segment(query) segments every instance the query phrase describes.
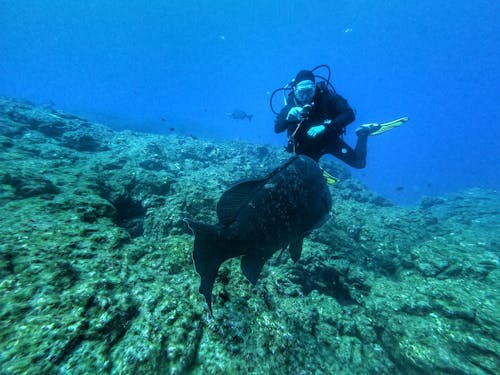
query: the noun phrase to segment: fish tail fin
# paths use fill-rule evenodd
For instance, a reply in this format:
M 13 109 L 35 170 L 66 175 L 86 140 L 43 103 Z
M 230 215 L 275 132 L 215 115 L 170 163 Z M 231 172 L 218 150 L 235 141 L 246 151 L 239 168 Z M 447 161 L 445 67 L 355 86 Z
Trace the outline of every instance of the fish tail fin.
M 247 115 L 249 122 L 251 122 L 253 116 L 254 115 L 251 114 Z
M 196 272 L 200 275 L 201 280 L 200 284 L 199 291 L 205 298 L 210 314 L 212 314 L 212 291 L 216 276 L 220 266 L 224 260 L 228 259 L 224 253 L 224 244 L 220 237 L 219 232 L 216 226 L 195 222 L 187 218 L 184 220 L 193 232 L 195 236 L 193 255 L 193 259 Z

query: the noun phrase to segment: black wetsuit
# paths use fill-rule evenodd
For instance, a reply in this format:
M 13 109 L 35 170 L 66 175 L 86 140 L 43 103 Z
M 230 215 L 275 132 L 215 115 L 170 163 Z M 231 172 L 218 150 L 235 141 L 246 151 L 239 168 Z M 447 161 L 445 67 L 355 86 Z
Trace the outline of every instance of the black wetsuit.
M 292 91 L 288 98 L 288 104 L 280 111 L 275 120 L 275 132 L 279 133 L 287 130 L 289 141 L 287 151 L 306 155 L 317 161 L 326 153 L 332 154 L 349 165 L 356 168 L 364 168 L 366 164 L 366 150 L 367 136 L 359 136 L 354 150 L 341 139 L 347 125 L 354 121 L 355 113 L 344 98 L 328 89 L 325 83 L 321 82 L 316 85 L 316 92 L 312 101 L 313 105 L 308 117 L 299 126 L 300 120 L 286 120 L 287 115 L 291 108 L 299 106 Z M 307 135 L 307 131 L 312 127 L 321 124 L 325 125 L 325 131 L 313 138 Z M 332 120 L 329 124 L 324 124 L 324 120 Z

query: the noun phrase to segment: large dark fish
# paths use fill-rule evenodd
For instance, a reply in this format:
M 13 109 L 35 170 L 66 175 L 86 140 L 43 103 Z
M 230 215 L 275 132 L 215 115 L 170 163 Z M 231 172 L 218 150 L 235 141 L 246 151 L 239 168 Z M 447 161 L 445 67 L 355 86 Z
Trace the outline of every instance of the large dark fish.
M 219 267 L 226 259 L 241 256 L 241 268 L 247 279 L 255 286 L 264 263 L 276 252 L 287 247 L 294 262 L 300 258 L 304 237 L 327 220 L 332 203 L 331 197 L 322 171 L 316 162 L 309 157 L 296 155 L 263 178 L 239 183 L 225 192 L 219 200 L 217 207 L 218 225 L 209 225 L 185 219 L 189 227 L 195 234 L 193 257 L 195 268 L 201 279 L 199 291 L 205 298 L 211 313 L 211 298 L 213 286 Z
M 226 115 L 231 118 L 234 119 L 239 120 L 243 120 L 246 118 L 250 121 L 251 121 L 253 116 L 252 114 L 248 114 L 245 112 L 241 110 L 235 110 L 231 112 L 226 112 Z

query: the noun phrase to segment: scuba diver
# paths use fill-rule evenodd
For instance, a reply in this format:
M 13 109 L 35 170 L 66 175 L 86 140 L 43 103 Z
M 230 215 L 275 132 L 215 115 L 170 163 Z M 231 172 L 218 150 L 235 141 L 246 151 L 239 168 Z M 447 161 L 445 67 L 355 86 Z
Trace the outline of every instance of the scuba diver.
M 272 111 L 277 115 L 274 129 L 277 134 L 287 130 L 288 138 L 287 151 L 309 156 L 317 162 L 325 154 L 331 154 L 355 168 L 364 168 L 366 164 L 367 140 L 369 135 L 381 130 L 381 124 L 372 123 L 362 125 L 355 130 L 358 138 L 354 149 L 344 142 L 342 137 L 345 133 L 345 128 L 355 120 L 355 113 L 346 100 L 336 92 L 330 82 L 330 68 L 326 65 L 321 65 L 311 70 L 300 70 L 294 80 L 283 88 L 276 89 L 271 96 L 270 102 Z M 285 105 L 279 113 L 275 111 L 272 104 L 273 97 L 279 90 L 283 91 Z M 328 79 L 315 75 L 314 71 L 320 68 L 326 68 L 328 72 Z M 321 78 L 320 82 L 316 83 L 316 78 Z

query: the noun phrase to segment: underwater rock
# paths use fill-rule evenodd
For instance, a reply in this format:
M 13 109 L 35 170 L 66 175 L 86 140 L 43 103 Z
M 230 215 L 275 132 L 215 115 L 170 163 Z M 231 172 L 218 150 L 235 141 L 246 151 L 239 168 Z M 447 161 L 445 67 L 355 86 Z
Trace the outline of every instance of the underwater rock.
M 90 152 L 106 151 L 110 149 L 99 139 L 94 136 L 83 131 L 72 131 L 64 133 L 64 134 L 61 140 L 61 144 L 62 146 L 74 149 L 78 151 Z
M 139 164 L 141 167 L 147 170 L 159 171 L 164 169 L 164 167 L 161 161 L 159 160 L 152 159 L 148 159 L 141 162 Z
M 40 124 L 37 128 L 37 130 L 46 135 L 50 137 L 58 139 L 68 130 L 65 123 L 62 121 L 53 121 L 55 122 L 48 123 L 44 123 Z
M 37 196 L 51 196 L 60 193 L 60 189 L 50 180 L 39 175 L 33 174 L 25 174 L 19 172 L 15 173 L 4 173 L 0 181 L 3 183 L 12 186 L 15 190 L 17 198 L 27 198 Z
M 0 149 L 7 149 L 14 146 L 14 141 L 7 137 L 3 135 L 0 135 Z
M 426 197 L 421 200 L 420 207 L 423 209 L 427 209 L 432 207 L 436 205 L 442 204 L 445 202 L 443 198 L 437 197 Z
M 166 136 L 114 131 L 71 114 L 40 108 L 30 103 L 0 98 L 0 317 L 0 372 L 7 374 L 98 373 L 144 374 L 220 373 L 361 374 L 496 374 L 500 365 L 500 322 L 499 309 L 500 270 L 499 253 L 500 193 L 491 190 L 473 189 L 444 197 L 424 199 L 417 208 L 390 205 L 353 178 L 341 163 L 326 160 L 323 167 L 341 181 L 329 187 L 332 198 L 332 218 L 304 241 L 303 255 L 295 266 L 286 252 L 269 260 L 255 289 L 244 280 L 237 261 L 222 265 L 213 295 L 219 308 L 215 320 L 206 317 L 191 257 L 192 240 L 181 220 L 187 216 L 209 223 L 219 196 L 236 181 L 259 176 L 290 157 L 279 148 L 236 142 L 218 142 L 170 134 Z

